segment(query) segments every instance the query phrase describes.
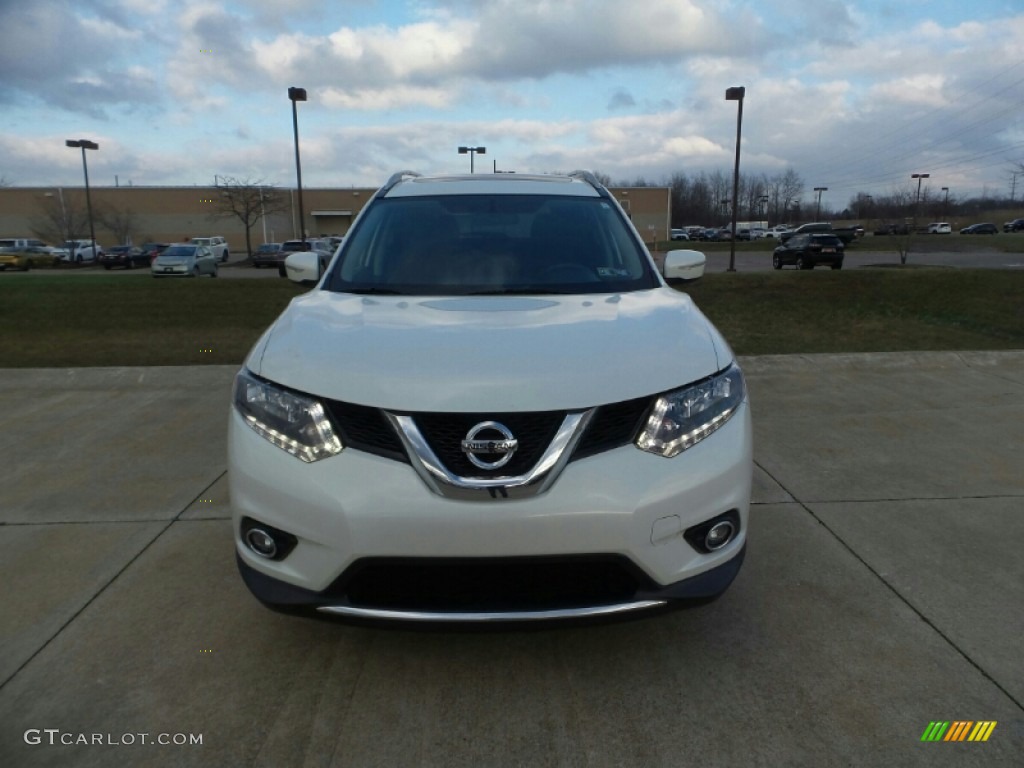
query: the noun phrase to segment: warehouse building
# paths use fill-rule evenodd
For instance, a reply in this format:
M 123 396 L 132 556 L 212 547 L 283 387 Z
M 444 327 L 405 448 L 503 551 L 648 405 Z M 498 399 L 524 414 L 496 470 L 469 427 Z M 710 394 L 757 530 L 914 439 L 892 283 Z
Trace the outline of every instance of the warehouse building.
M 233 255 L 245 254 L 245 229 L 239 217 L 218 213 L 223 189 L 214 186 L 166 187 L 119 186 L 90 188 L 96 239 L 103 247 L 126 242 L 179 242 L 195 236 L 221 235 L 227 238 Z M 89 239 L 86 198 L 83 187 L 0 187 L 0 237 L 38 237 L 56 246 L 62 239 L 63 222 L 74 222 L 75 237 Z M 375 189 L 374 188 L 303 188 L 302 215 L 307 236 L 344 235 Z M 646 243 L 669 240 L 670 212 L 669 187 L 614 187 L 609 189 L 630 216 Z M 263 188 L 264 214 L 251 229 L 252 248 L 264 242 L 279 242 L 300 237 L 298 194 L 294 188 Z M 277 205 L 271 199 L 277 194 Z

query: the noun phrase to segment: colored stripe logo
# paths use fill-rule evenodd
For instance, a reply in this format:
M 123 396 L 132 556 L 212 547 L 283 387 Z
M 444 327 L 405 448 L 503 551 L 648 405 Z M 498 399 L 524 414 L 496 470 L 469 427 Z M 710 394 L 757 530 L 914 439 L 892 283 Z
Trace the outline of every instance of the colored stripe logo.
M 957 742 L 969 741 L 974 742 L 987 742 L 998 722 L 996 721 L 931 721 L 920 738 L 922 742 L 936 742 L 940 741 Z

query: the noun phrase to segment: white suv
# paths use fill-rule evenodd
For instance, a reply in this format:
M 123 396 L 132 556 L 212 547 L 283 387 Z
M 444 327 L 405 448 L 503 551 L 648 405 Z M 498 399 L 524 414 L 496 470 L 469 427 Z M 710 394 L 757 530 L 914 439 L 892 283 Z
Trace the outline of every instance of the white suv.
M 220 264 L 229 261 L 229 245 L 224 237 L 220 236 L 210 236 L 206 237 L 193 237 L 189 242 L 194 245 L 208 247 Z
M 103 247 L 96 243 L 95 246 L 91 240 L 69 240 L 64 242 L 63 247 L 60 252 L 60 257 L 62 260 L 76 263 L 89 262 L 93 262 L 104 255 Z
M 290 278 L 319 278 L 315 289 L 296 298 L 259 340 L 236 378 L 229 424 L 229 478 L 238 564 L 247 587 L 269 607 L 368 621 L 497 622 L 615 617 L 716 598 L 737 576 L 745 551 L 752 468 L 751 421 L 744 380 L 730 347 L 688 297 L 665 281 L 702 275 L 704 254 L 679 249 L 666 255 L 665 278 L 658 274 L 644 243 L 612 196 L 587 172 L 566 176 L 482 175 L 430 178 L 398 173 L 368 203 L 322 277 L 317 253 L 300 251 L 287 257 Z

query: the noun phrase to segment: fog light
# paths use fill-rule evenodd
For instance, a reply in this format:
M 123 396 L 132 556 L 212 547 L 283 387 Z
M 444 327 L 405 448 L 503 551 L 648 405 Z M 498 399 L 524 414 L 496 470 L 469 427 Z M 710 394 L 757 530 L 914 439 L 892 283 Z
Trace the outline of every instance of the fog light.
M 271 560 L 280 561 L 286 558 L 297 545 L 298 541 L 294 535 L 274 527 L 244 516 L 241 521 L 239 533 L 241 539 L 249 550 L 260 557 Z
M 252 528 L 247 531 L 245 535 L 245 540 L 250 549 L 259 556 L 272 559 L 277 555 L 277 545 L 273 537 L 263 529 L 257 528 Z
M 709 554 L 722 549 L 735 540 L 741 534 L 741 522 L 739 511 L 733 509 L 686 529 L 683 533 L 684 538 L 698 553 Z
M 733 538 L 735 531 L 734 525 L 729 521 L 720 521 L 709 529 L 704 539 L 704 545 L 708 551 L 715 551 L 725 546 Z

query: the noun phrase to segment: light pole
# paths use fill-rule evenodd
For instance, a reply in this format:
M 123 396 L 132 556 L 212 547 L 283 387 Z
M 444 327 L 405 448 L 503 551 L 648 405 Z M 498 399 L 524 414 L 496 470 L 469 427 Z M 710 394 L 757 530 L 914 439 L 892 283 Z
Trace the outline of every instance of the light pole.
M 725 94 L 725 100 L 733 100 L 738 102 L 737 123 L 732 200 L 732 228 L 730 242 L 730 260 L 728 271 L 735 272 L 735 240 L 738 210 L 738 190 L 740 159 L 741 135 L 743 108 L 743 103 L 745 95 L 745 86 L 727 88 Z
M 759 215 L 762 219 L 761 223 L 764 223 L 767 227 L 767 220 L 764 218 L 766 215 L 769 199 L 769 195 L 763 195 L 758 198 L 758 205 Z
M 821 196 L 823 191 L 828 191 L 828 187 L 815 187 L 814 190 L 817 194 L 816 210 L 815 217 L 815 221 L 818 221 L 820 217 L 820 210 Z
M 288 87 L 288 96 L 292 104 L 295 154 L 297 178 L 300 238 L 305 244 L 305 227 L 302 192 L 301 169 L 297 120 L 297 109 L 296 105 L 298 101 L 307 102 L 307 93 L 305 89 L 296 87 Z
M 918 181 L 916 198 L 915 205 L 915 216 L 916 214 L 916 208 L 919 204 L 920 200 L 921 188 L 921 184 L 923 179 L 930 178 L 930 174 L 926 173 L 916 173 L 911 175 L 911 179 L 917 179 Z
M 911 175 L 911 178 L 918 180 L 914 212 L 914 220 L 913 224 L 915 231 L 917 226 L 917 222 L 916 220 L 919 214 L 919 210 L 922 179 L 930 178 L 930 174 L 926 173 L 916 173 Z
M 66 140 L 66 146 L 73 148 L 81 148 L 82 152 L 83 169 L 84 175 L 87 206 L 87 210 L 89 221 L 92 255 L 94 261 L 98 258 L 95 236 L 88 176 L 86 157 L 86 150 L 98 150 L 98 144 L 89 140 L 80 139 L 78 140 Z M 74 261 L 74 253 L 69 253 L 69 260 Z M 63 196 L 61 198 L 63 204 Z
M 477 147 L 460 146 L 458 149 L 458 154 L 469 154 L 471 161 L 471 174 L 475 173 L 474 164 L 475 154 L 486 154 L 486 147 L 481 146 Z
M 948 218 L 948 209 L 949 187 L 942 187 L 941 190 L 945 194 L 943 206 L 943 218 Z

